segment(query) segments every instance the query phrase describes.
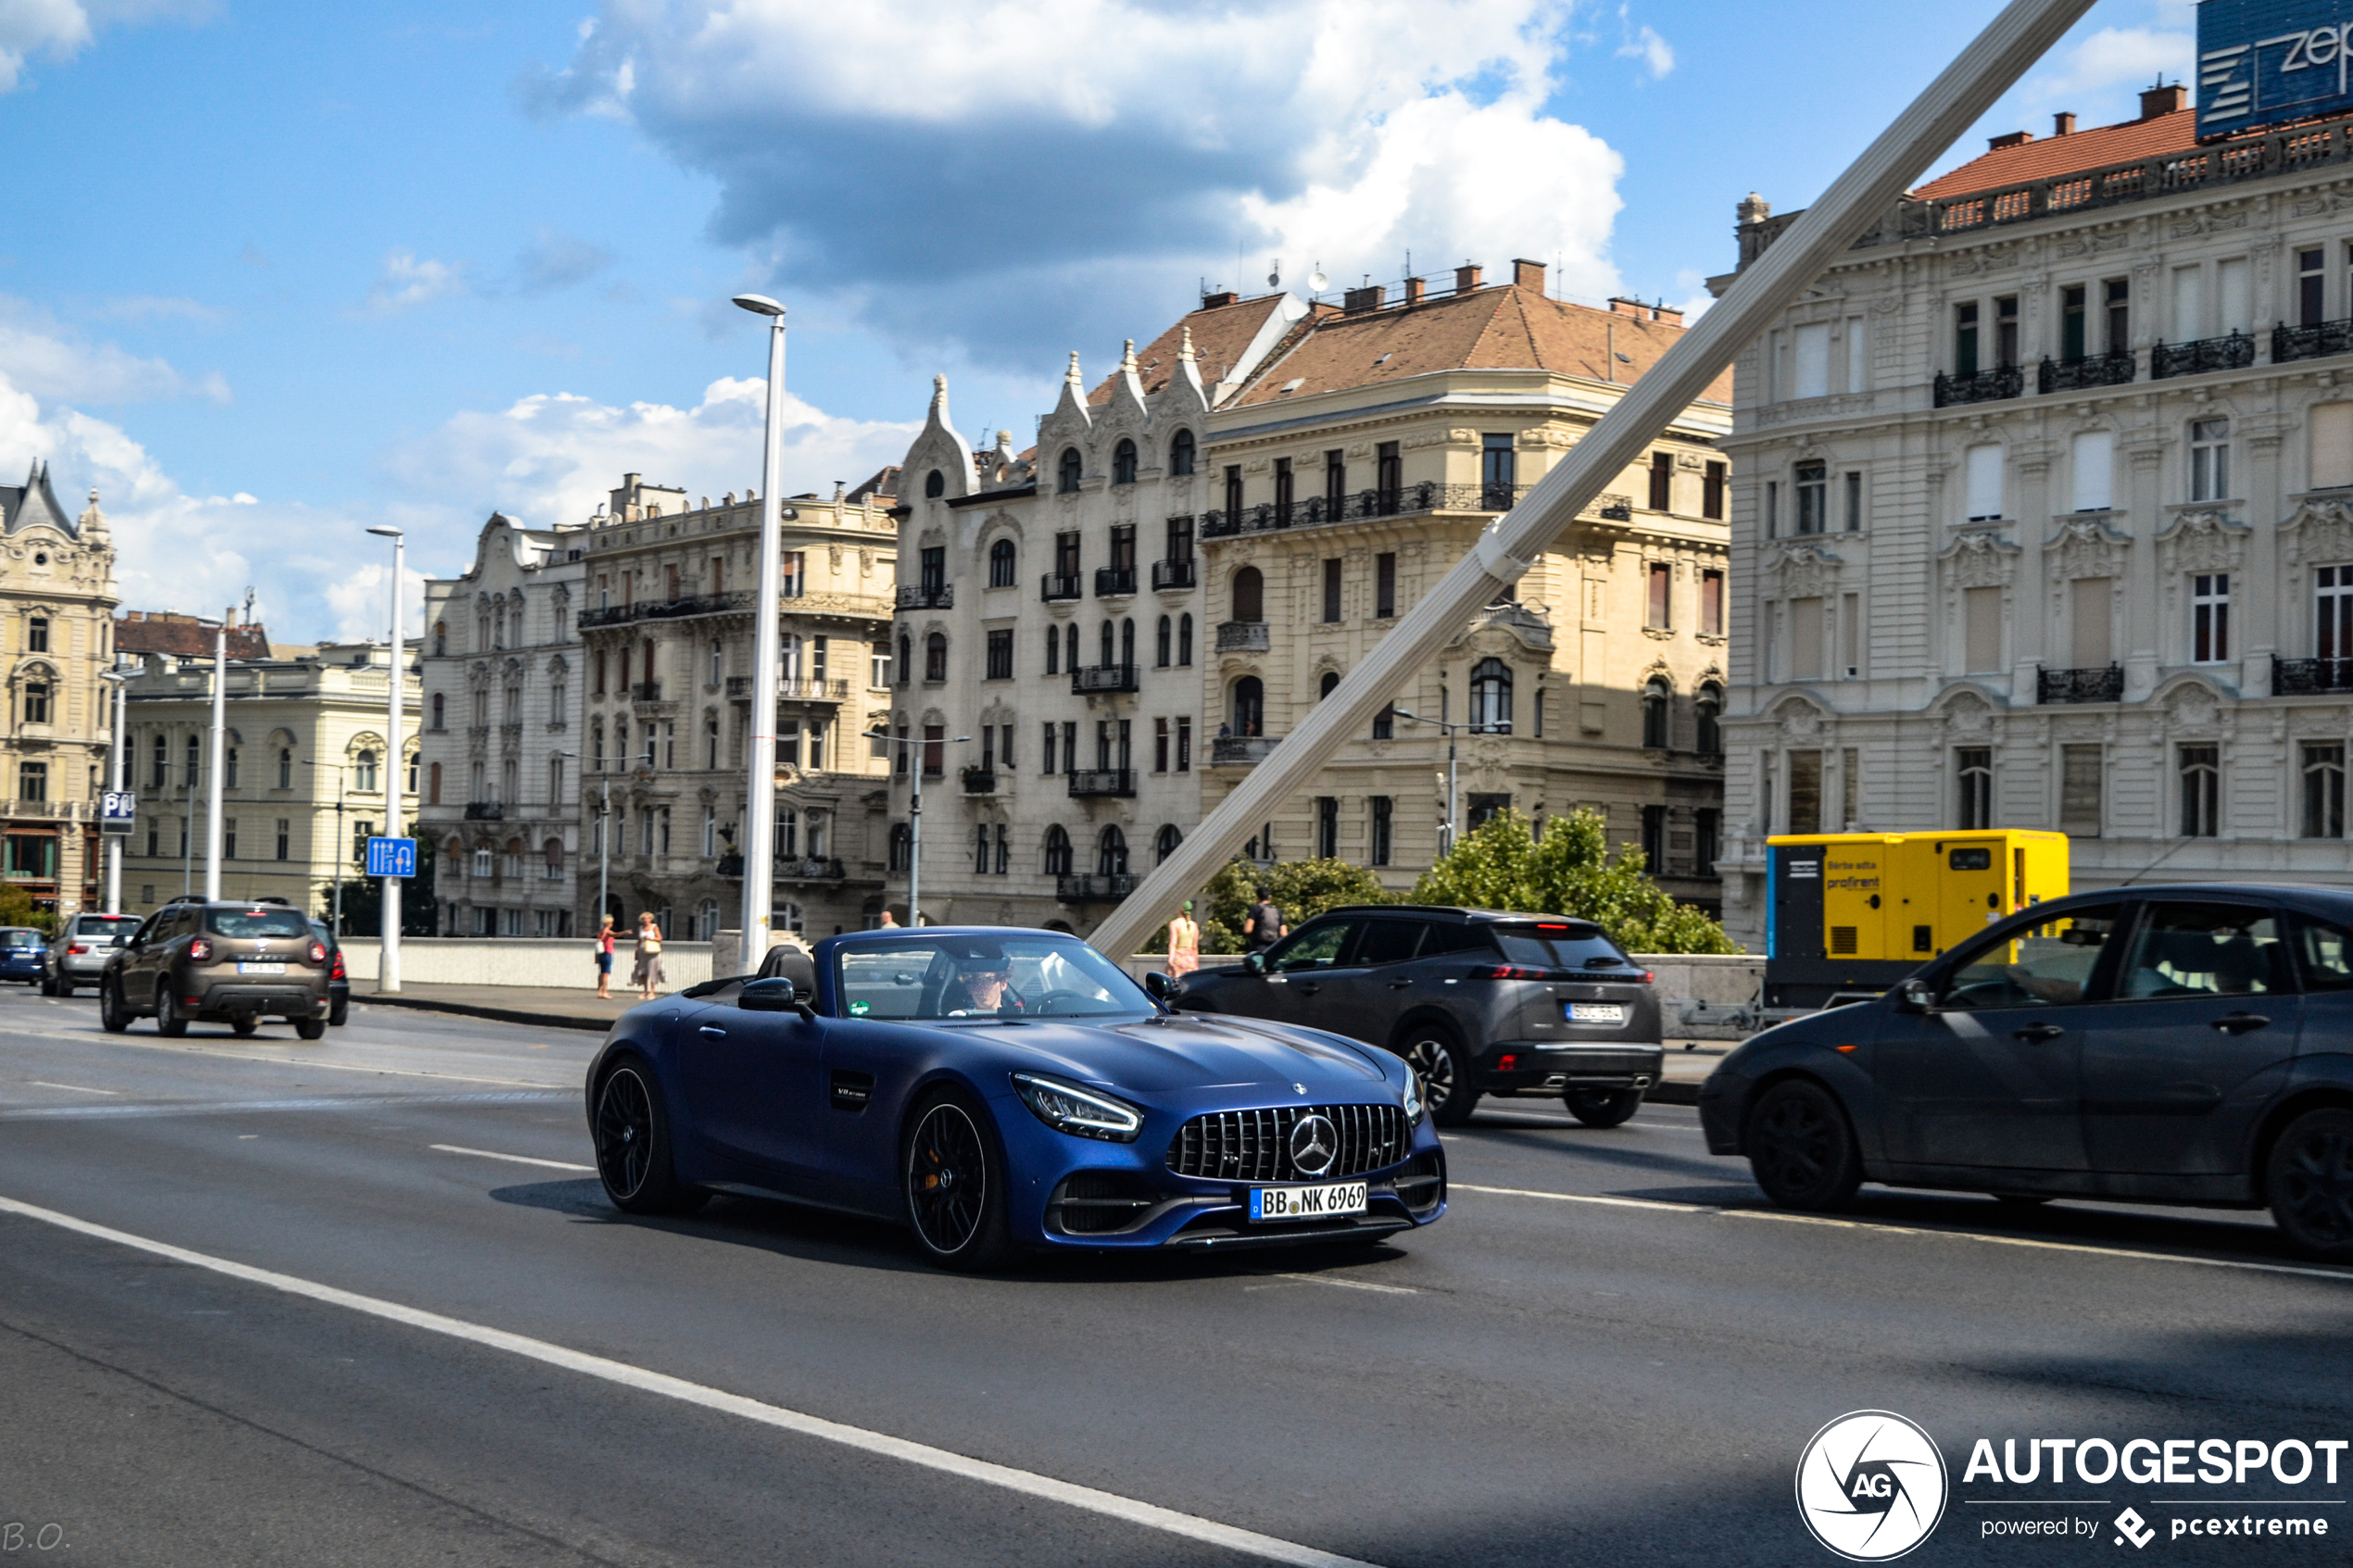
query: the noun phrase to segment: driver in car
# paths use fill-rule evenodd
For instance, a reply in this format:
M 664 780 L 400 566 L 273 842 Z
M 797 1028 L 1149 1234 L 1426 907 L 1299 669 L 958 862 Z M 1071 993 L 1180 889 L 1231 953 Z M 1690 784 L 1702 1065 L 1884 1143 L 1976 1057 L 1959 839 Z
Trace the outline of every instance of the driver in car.
M 961 960 L 947 990 L 947 1016 L 1013 1015 L 1026 1011 L 1026 1003 L 1010 986 L 1010 971 L 1001 958 L 973 958 Z

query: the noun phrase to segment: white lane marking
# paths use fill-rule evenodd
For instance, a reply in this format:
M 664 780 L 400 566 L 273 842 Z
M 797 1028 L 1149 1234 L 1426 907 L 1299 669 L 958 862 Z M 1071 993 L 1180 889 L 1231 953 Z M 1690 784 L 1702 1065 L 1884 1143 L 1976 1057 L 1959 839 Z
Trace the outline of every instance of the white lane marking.
M 1365 1562 L 1080 1485 L 826 1419 L 551 1343 L 188 1249 L 0 1196 L 0 1210 L 306 1298 L 509 1353 L 634 1389 L 831 1443 L 1298 1568 L 1375 1568 Z
M 434 1150 L 522 1164 L 574 1172 L 594 1173 L 595 1166 L 447 1145 L 435 1144 L 427 1147 Z
M 119 1097 L 122 1092 L 39 1080 L 29 1080 L 28 1085 L 78 1093 L 112 1097 Z
M 1418 1289 L 1362 1281 L 1302 1273 L 1275 1273 L 1270 1277 L 1350 1289 L 1386 1294 L 1419 1294 Z
M 2353 1284 L 2353 1271 L 2159 1253 L 2146 1250 L 1998 1236 L 1977 1232 L 1898 1225 L 1876 1222 L 1748 1209 L 1737 1209 L 1597 1196 L 1451 1184 L 1451 1190 L 1579 1203 L 1865 1231 L 1883 1235 L 1927 1237 L 2234 1271 L 2281 1274 Z

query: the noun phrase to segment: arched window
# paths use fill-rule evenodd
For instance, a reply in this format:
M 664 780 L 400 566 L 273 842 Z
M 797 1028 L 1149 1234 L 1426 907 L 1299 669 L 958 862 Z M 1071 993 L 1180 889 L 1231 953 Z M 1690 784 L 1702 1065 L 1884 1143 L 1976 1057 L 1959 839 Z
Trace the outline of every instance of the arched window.
M 1328 697 L 1340 683 L 1340 677 L 1337 671 L 1326 671 L 1319 680 L 1318 700 Z
M 1666 678 L 1654 676 L 1645 684 L 1642 699 L 1642 746 L 1652 749 L 1667 749 L 1670 744 L 1669 728 L 1671 689 Z
M 1100 663 L 1105 666 L 1113 665 L 1115 661 L 1115 633 L 1114 623 L 1106 618 L 1100 626 Z
M 591 745 L 591 771 L 600 773 L 605 771 L 604 730 L 601 719 L 592 721 L 590 739 Z
M 944 682 L 948 677 L 948 663 L 949 643 L 944 633 L 935 632 L 926 638 L 925 678 L 927 682 Z
M 1057 489 L 1059 493 L 1075 493 L 1079 489 L 1082 471 L 1082 460 L 1079 452 L 1074 447 L 1063 450 L 1059 462 Z
M 1189 667 L 1193 663 L 1193 619 L 1189 613 L 1185 613 L 1179 618 L 1177 652 L 1176 661 L 1178 666 Z
M 1718 755 L 1723 750 L 1719 724 L 1723 697 L 1722 687 L 1709 683 L 1700 688 L 1694 704 L 1696 721 L 1695 749 L 1703 755 Z
M 184 774 L 187 785 L 192 788 L 200 781 L 202 762 L 201 742 L 196 735 L 191 734 L 186 739 Z
M 1060 877 L 1072 874 L 1073 850 L 1069 835 L 1063 826 L 1056 824 L 1050 827 L 1046 834 L 1044 847 L 1045 874 Z
M 1120 640 L 1120 657 L 1118 662 L 1124 666 L 1132 666 L 1135 661 L 1135 621 L 1131 619 L 1124 619 L 1121 624 Z
M 375 792 L 378 788 L 377 753 L 371 749 L 362 749 L 355 759 L 355 790 L 364 793 Z
M 445 694 L 434 693 L 430 700 L 430 730 L 438 733 L 446 731 L 445 705 Z
M 1137 483 L 1138 451 L 1133 439 L 1122 438 L 1114 448 L 1113 470 L 1113 483 L 1125 485 Z
M 1183 835 L 1174 824 L 1164 824 L 1158 831 L 1155 836 L 1156 861 L 1164 863 L 1176 851 L 1181 844 Z
M 518 837 L 507 842 L 504 852 L 504 874 L 506 878 L 519 880 L 522 877 L 525 851 L 523 842 Z
M 910 636 L 902 633 L 899 639 L 898 659 L 898 669 L 900 672 L 900 684 L 903 686 L 912 676 L 912 645 Z
M 1059 630 L 1050 625 L 1045 632 L 1045 673 L 1051 675 L 1059 673 L 1061 665 L 1062 638 Z
M 289 789 L 293 787 L 293 769 L 295 760 L 292 748 L 281 748 L 278 754 L 277 777 L 277 789 Z
M 1115 823 L 1104 826 L 1099 839 L 1098 873 L 1104 876 L 1126 875 L 1128 860 L 1127 847 L 1121 829 Z
M 443 765 L 437 761 L 431 764 L 428 776 L 429 782 L 429 794 L 427 804 L 438 806 L 441 802 Z
M 1172 621 L 1169 616 L 1164 615 L 1158 618 L 1155 637 L 1155 666 L 1161 668 L 1166 668 L 1171 664 L 1172 644 Z
M 437 657 L 447 655 L 447 630 L 446 621 L 436 621 L 434 629 L 433 653 Z
M 1075 671 L 1080 667 L 1079 652 L 1080 643 L 1079 631 L 1075 622 L 1065 627 L 1065 639 L 1066 665 L 1070 671 Z
M 1511 733 L 1513 676 L 1508 667 L 1500 659 L 1491 658 L 1481 660 L 1471 671 L 1469 724 L 1474 732 L 1503 734 Z
M 564 847 L 561 838 L 552 836 L 545 840 L 543 847 L 544 867 L 543 874 L 546 880 L 560 880 L 564 867 Z
M 1239 622 L 1255 622 L 1263 621 L 1264 591 L 1263 576 L 1255 566 L 1244 566 L 1235 572 L 1232 581 L 1232 618 Z
M 152 754 L 151 787 L 161 789 L 169 784 L 169 747 L 167 738 L 159 733 L 153 738 Z
M 925 482 L 925 495 L 926 498 L 939 498 L 944 495 L 945 485 L 945 477 L 941 470 L 936 469 L 929 471 Z
M 1246 675 L 1239 679 L 1233 686 L 1230 711 L 1230 732 L 1237 736 L 1255 736 L 1263 733 L 1264 692 L 1263 684 L 1258 677 Z
M 890 829 L 888 846 L 888 870 L 893 872 L 903 872 L 908 870 L 911 859 L 911 835 L 907 823 L 897 823 Z
M 1196 446 L 1195 437 L 1189 430 L 1179 430 L 1170 442 L 1169 472 L 1172 477 L 1191 475 L 1195 470 Z
M 1017 554 L 1015 545 L 1009 539 L 1000 539 L 991 546 L 988 558 L 988 586 L 992 588 L 1012 587 L 1015 585 L 1017 566 Z

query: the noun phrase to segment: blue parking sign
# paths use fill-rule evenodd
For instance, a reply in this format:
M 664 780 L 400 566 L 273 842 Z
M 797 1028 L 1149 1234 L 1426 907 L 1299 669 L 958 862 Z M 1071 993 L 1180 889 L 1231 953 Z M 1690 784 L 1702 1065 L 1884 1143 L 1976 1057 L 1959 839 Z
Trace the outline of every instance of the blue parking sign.
M 416 873 L 416 839 L 405 837 L 371 836 L 366 842 L 366 876 L 413 877 Z

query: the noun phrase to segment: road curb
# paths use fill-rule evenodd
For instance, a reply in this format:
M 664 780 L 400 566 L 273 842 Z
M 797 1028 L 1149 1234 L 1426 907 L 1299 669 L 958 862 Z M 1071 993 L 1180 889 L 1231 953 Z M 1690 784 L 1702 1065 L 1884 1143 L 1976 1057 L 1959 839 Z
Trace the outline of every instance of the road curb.
M 528 1025 L 602 1033 L 610 1027 L 611 1021 L 544 1014 L 521 1010 L 395 995 L 354 995 L 351 999 L 354 1005 L 383 1006 L 439 1012 Z

